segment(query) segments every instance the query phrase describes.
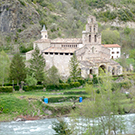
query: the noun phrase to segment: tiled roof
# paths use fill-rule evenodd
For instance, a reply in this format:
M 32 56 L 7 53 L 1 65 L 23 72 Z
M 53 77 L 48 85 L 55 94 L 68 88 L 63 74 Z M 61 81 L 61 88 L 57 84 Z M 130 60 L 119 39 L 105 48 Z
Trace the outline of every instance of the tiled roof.
M 50 43 L 50 39 L 40 39 L 34 42 L 35 43 Z
M 75 44 L 82 43 L 82 39 L 80 38 L 57 38 L 53 40 L 51 40 L 51 43 L 75 43 L 73 44 L 77 43 Z
M 52 52 L 65 53 L 74 53 L 74 51 L 78 48 L 73 48 L 59 47 L 50 47 L 42 51 L 45 52 Z
M 101 46 L 104 46 L 102 47 L 111 48 L 120 48 L 121 46 L 117 44 L 105 44 Z

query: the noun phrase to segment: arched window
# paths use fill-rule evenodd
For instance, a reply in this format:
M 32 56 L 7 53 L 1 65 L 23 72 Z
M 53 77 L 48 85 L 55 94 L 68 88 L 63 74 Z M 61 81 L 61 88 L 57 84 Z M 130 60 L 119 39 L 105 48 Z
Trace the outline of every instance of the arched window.
M 91 25 L 90 27 L 90 33 L 91 31 Z
M 91 35 L 89 35 L 89 42 L 91 42 Z
M 94 25 L 94 33 L 96 29 Z
M 97 42 L 97 36 L 95 34 L 95 42 Z

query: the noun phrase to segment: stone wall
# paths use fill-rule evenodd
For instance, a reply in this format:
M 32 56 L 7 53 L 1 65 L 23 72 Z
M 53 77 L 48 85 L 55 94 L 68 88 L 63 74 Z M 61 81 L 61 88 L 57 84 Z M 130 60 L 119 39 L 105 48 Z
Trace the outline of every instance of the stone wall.
M 52 67 L 54 64 L 55 66 L 58 70 L 60 75 L 66 77 L 68 77 L 70 75 L 69 72 L 69 64 L 70 66 L 69 62 L 72 56 L 73 55 L 59 55 L 61 54 L 56 55 L 52 54 L 54 55 L 47 54 L 49 55 L 43 54 L 44 57 L 46 61 L 46 68 L 48 69 Z

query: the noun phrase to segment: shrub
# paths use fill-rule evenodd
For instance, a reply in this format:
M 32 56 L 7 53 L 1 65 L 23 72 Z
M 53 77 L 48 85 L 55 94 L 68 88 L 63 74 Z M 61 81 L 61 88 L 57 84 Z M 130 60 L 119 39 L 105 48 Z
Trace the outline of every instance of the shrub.
M 37 84 L 37 80 L 33 77 L 28 75 L 27 76 L 25 80 L 29 87 L 30 86 L 35 86 Z
M 93 84 L 98 84 L 98 80 L 96 76 L 97 75 L 93 75 L 93 79 L 92 80 Z
M 57 118 L 58 122 L 55 121 L 51 124 L 53 124 L 52 129 L 57 133 L 54 135 L 67 135 L 68 133 L 68 135 L 72 134 L 72 132 L 70 128 L 68 127 L 68 123 L 63 120 L 65 119 L 60 118 L 58 120 Z
M 36 90 L 43 89 L 43 86 L 41 85 L 37 85 L 35 86 L 23 86 L 23 90 L 25 91 L 29 91 Z
M 5 86 L 1 87 L 0 85 L 0 92 L 13 92 L 13 87 L 11 86 Z
M 5 83 L 4 86 L 13 86 L 13 84 L 11 83 Z M 14 83 L 14 86 L 18 85 L 16 84 L 18 83 Z
M 81 85 L 85 84 L 85 80 L 81 78 L 80 78 L 76 80 L 78 80 L 78 81 Z
M 80 91 L 78 92 L 72 91 L 70 92 L 65 92 L 62 94 L 67 95 L 76 95 L 87 94 L 85 91 Z
M 19 88 L 21 87 L 17 86 L 14 86 L 15 91 L 19 91 Z
M 67 89 L 71 86 L 67 83 L 59 83 L 59 84 L 58 88 L 61 89 Z
M 113 91 L 117 90 L 121 88 L 121 83 L 112 83 L 112 89 L 111 90 Z
M 78 82 L 71 82 L 70 85 L 71 88 L 76 87 L 78 87 L 82 85 Z
M 129 89 L 132 85 L 133 84 L 129 81 L 124 81 L 126 82 L 121 82 L 121 87 L 126 88 L 124 89 Z
M 88 84 L 90 85 L 94 83 L 91 81 L 87 81 L 87 85 Z
M 49 83 L 46 87 L 46 90 L 54 90 L 58 89 L 58 85 L 50 84 Z
M 71 102 L 73 100 L 78 100 L 79 103 L 79 96 L 70 96 L 66 97 L 62 96 L 64 97 L 54 97 L 48 98 L 48 102 L 50 103 L 61 102 Z M 84 99 L 88 98 L 86 96 L 82 96 L 83 100 Z

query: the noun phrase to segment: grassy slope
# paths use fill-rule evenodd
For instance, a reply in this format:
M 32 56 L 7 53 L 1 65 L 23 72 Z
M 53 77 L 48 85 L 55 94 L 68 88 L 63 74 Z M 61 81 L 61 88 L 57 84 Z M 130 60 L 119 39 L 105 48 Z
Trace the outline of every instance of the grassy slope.
M 65 102 L 58 104 L 53 103 L 45 104 L 39 101 L 44 97 L 42 96 L 44 96 L 48 98 L 53 97 L 73 96 L 73 95 L 62 95 L 59 93 L 70 91 L 85 91 L 85 89 L 83 87 L 82 89 L 78 89 L 66 90 L 54 92 L 44 92 L 40 91 L 32 92 L 16 92 L 9 94 L 1 94 L 0 99 L 0 110 L 3 106 L 3 111 L 0 115 L 0 121 L 5 121 L 12 120 L 16 117 L 20 115 L 24 115 L 37 116 L 43 115 L 46 116 L 47 114 L 43 112 L 47 109 L 51 110 L 53 114 L 53 116 L 68 114 L 72 108 L 73 102 Z M 122 107 L 126 109 L 127 113 L 129 111 L 133 103 L 131 103 L 129 99 L 127 99 L 122 101 L 121 100 Z M 81 103 L 77 103 L 78 105 Z M 54 95 L 57 94 L 59 95 Z M 84 95 L 79 95 L 82 96 Z

